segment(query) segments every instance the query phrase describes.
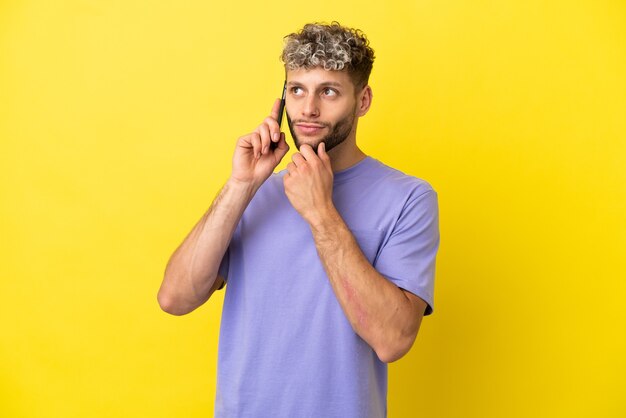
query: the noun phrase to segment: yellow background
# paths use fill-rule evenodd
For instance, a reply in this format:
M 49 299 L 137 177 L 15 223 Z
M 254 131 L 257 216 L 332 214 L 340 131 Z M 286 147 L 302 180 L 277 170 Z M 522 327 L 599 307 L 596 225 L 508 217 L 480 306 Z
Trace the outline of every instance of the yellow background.
M 365 30 L 377 55 L 371 79 L 374 95 L 373 108 L 359 125 L 359 142 L 368 154 L 431 183 L 438 190 L 442 239 L 437 268 L 434 315 L 426 318 L 411 354 L 390 366 L 389 417 L 626 417 L 626 94 L 626 3 L 621 0 L 412 1 L 384 2 L 246 2 L 102 0 L 65 1 L 3 0 L 0 4 L 0 327 L 0 417 L 212 417 L 219 318 L 223 293 L 188 316 L 172 317 L 160 311 L 155 298 L 168 257 L 199 218 L 228 175 L 234 140 L 253 129 L 269 111 L 282 86 L 281 37 L 310 21 L 333 20 Z

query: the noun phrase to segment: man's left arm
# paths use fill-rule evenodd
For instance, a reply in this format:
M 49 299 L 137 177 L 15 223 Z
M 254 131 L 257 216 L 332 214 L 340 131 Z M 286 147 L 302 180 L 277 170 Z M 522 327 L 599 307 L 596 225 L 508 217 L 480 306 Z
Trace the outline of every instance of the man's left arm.
M 409 351 L 417 335 L 427 303 L 419 297 L 398 287 L 380 274 L 367 260 L 349 229 L 332 203 L 332 188 L 333 176 L 330 160 L 324 149 L 324 145 L 320 144 L 319 157 L 307 144 L 301 147 L 301 153 L 294 154 L 292 163 L 288 165 L 284 181 L 286 194 L 294 207 L 308 223 L 311 229 L 317 250 L 335 294 L 354 331 L 372 347 L 381 361 L 388 363 L 399 359 Z

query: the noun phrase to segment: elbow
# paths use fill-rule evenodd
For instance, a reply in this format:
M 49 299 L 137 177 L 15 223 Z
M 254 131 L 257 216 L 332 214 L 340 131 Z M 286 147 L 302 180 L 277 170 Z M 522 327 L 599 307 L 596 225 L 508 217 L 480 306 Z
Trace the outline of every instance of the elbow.
M 158 304 L 163 311 L 172 315 L 181 316 L 190 313 L 205 303 L 209 299 L 212 294 L 222 282 L 221 280 L 214 280 L 212 286 L 208 290 L 200 293 L 205 296 L 200 296 L 189 286 L 186 287 L 187 291 L 181 290 L 182 286 L 176 281 L 164 282 L 159 290 L 157 297 Z
M 382 344 L 374 350 L 380 361 L 384 363 L 392 363 L 402 358 L 409 352 L 413 345 L 416 338 L 416 334 L 403 336 L 392 341 L 388 341 L 384 344 Z
M 194 304 L 195 300 L 192 293 L 189 289 L 188 281 L 181 275 L 176 275 L 166 269 L 165 276 L 157 294 L 157 301 L 162 311 L 172 315 L 179 316 L 185 315 L 196 309 L 201 304 Z
M 398 347 L 391 347 L 393 348 L 381 349 L 376 351 L 377 356 L 381 362 L 386 363 L 391 363 L 396 361 L 400 359 L 406 355 L 411 348 L 405 349 Z
M 192 311 L 187 309 L 186 309 L 176 302 L 175 298 L 168 294 L 162 290 L 160 290 L 157 296 L 157 300 L 160 307 L 163 311 L 169 314 L 177 316 L 182 316 Z

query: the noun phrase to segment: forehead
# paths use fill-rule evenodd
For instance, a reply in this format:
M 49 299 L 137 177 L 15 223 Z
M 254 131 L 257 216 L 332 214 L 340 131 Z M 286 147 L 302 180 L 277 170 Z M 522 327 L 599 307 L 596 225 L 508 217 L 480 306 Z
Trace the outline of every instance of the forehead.
M 333 84 L 348 89 L 352 87 L 352 81 L 348 73 L 344 70 L 340 71 L 326 70 L 320 67 L 308 69 L 302 68 L 287 71 L 287 83 L 289 84 L 296 83 L 312 87 Z

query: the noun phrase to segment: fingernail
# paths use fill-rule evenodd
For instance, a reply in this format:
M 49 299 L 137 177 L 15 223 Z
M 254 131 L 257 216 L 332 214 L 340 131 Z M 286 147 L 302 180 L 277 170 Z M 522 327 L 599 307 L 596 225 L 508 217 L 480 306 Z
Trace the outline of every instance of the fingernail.
M 280 134 L 277 132 L 273 134 L 273 138 L 275 142 L 278 142 L 279 140 Z
M 270 147 L 266 146 L 263 148 L 263 149 L 262 153 L 265 154 L 268 152 L 268 148 Z

